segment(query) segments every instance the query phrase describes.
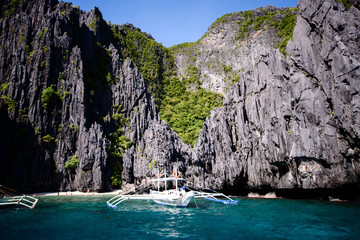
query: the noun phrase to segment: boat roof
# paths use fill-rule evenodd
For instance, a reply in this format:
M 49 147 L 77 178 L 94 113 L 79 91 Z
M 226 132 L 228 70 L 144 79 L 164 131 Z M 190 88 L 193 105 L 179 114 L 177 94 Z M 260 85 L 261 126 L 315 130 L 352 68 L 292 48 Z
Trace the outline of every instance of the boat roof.
M 159 178 L 153 179 L 150 181 L 155 182 L 171 181 L 185 181 L 185 179 L 181 178 L 174 177 L 170 177 L 168 178 Z

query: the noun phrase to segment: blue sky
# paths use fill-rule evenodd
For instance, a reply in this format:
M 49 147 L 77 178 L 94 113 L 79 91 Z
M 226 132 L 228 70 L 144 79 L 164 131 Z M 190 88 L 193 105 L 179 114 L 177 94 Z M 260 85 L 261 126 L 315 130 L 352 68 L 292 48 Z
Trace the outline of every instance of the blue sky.
M 279 7 L 295 7 L 297 4 L 297 0 L 203 0 L 72 0 L 73 4 L 79 6 L 82 10 L 89 11 L 95 6 L 99 7 L 105 20 L 115 24 L 131 23 L 145 32 L 149 33 L 159 42 L 168 47 L 185 42 L 192 42 L 198 40 L 207 30 L 210 25 L 218 18 L 227 13 L 243 11 L 263 6 L 271 5 Z

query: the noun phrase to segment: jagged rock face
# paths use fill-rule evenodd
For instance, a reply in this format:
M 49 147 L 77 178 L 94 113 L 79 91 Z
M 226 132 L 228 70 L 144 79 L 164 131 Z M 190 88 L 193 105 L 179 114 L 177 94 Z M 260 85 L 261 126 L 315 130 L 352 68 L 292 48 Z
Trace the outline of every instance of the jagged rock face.
M 358 185 L 360 173 L 359 152 L 359 85 L 359 22 L 360 12 L 355 6 L 346 10 L 335 0 L 299 1 L 299 9 L 293 39 L 287 46 L 287 58 L 273 47 L 281 40 L 269 28 L 251 32 L 247 40 L 237 41 L 238 21 L 243 18 L 234 14 L 231 21 L 212 26 L 196 48 L 195 64 L 201 73 L 202 87 L 225 94 L 223 107 L 213 110 L 207 120 L 193 149 L 185 144 L 166 122 L 160 120 L 154 101 L 138 68 L 131 59 L 122 59 L 124 46 L 112 36 L 111 30 L 102 19 L 98 8 L 86 13 L 68 3 L 53 1 L 33 1 L 23 0 L 15 12 L 2 12 L 0 23 L 1 32 L 0 71 L 1 94 L 0 107 L 0 139 L 0 182 L 11 184 L 24 191 L 87 190 L 103 191 L 111 189 L 108 156 L 111 135 L 118 127 L 112 117 L 120 108 L 129 121 L 124 132 L 134 144 L 123 156 L 123 181 L 140 184 L 142 180 L 162 170 L 172 171 L 178 168 L 191 186 L 239 192 L 245 189 L 305 189 L 334 188 L 349 184 Z M 186 75 L 187 59 L 181 52 L 175 55 L 179 75 Z M 53 87 L 53 101 L 44 107 L 43 92 Z M 75 168 L 65 168 L 65 163 L 76 154 L 79 162 Z M 231 81 L 224 68 L 229 67 L 240 76 L 236 81 Z M 263 8 L 253 12 L 260 17 Z M 266 7 L 265 11 L 274 11 L 274 7 Z M 0 8 L 4 9 L 5 3 L 0 3 Z
M 284 57 L 279 51 L 271 48 L 263 48 L 260 54 L 254 59 L 255 64 L 247 66 L 239 84 L 235 85 L 226 97 L 223 108 L 214 110 L 204 126 L 194 149 L 197 165 L 189 170 L 199 177 L 192 177 L 194 185 L 203 187 L 230 188 L 245 188 L 256 189 L 263 188 L 284 189 L 299 188 L 306 189 L 333 188 L 352 183 L 358 186 L 360 169 L 359 156 L 359 72 L 359 10 L 353 7 L 346 11 L 335 1 L 299 1 L 299 11 L 292 41 L 287 45 L 288 59 Z
M 168 162 L 175 161 L 174 155 L 187 155 L 186 151 L 181 149 L 185 146 L 166 123 L 161 123 L 152 97 L 139 71 L 131 59 L 122 60 L 123 56 L 120 51 L 125 47 L 115 40 L 110 27 L 106 24 L 97 8 L 87 12 L 80 11 L 79 8 L 68 3 L 53 1 L 24 1 L 19 2 L 12 14 L 5 11 L 0 21 L 1 31 L 0 39 L 3 49 L 0 53 L 1 99 L 0 104 L 1 123 L 0 132 L 3 137 L 0 140 L 0 182 L 14 186 L 21 191 L 50 191 L 81 190 L 105 191 L 111 189 L 108 159 L 110 142 L 109 137 L 118 127 L 112 116 L 120 111 L 130 120 L 125 130 L 126 134 L 135 145 L 123 157 L 124 171 L 123 176 L 126 181 L 137 181 L 150 175 L 149 162 L 143 159 L 157 159 L 157 165 L 171 166 Z M 49 88 L 53 90 L 48 107 L 44 105 L 43 97 L 45 90 Z M 66 162 L 70 160 L 75 154 L 79 162 L 75 167 L 66 167 Z M 131 25 L 115 26 L 120 29 L 125 28 L 141 32 Z M 2 9 L 11 9 L 9 1 L 0 5 Z M 185 168 L 184 159 L 177 166 Z M 148 39 L 152 39 L 151 35 L 144 34 Z
M 157 173 L 163 170 L 171 170 L 179 169 L 185 172 L 189 156 L 188 152 L 191 148 L 187 146 L 182 141 L 166 122 L 160 120 L 159 116 L 156 110 L 155 103 L 145 84 L 144 80 L 133 62 L 126 61 L 124 64 L 123 79 L 114 94 L 115 103 L 124 106 L 125 112 L 130 121 L 126 131 L 131 141 L 137 143 L 126 151 L 123 160 L 123 181 L 140 184 L 143 179 L 147 177 L 152 177 Z
M 106 161 L 109 142 L 104 136 L 113 130 L 111 121 L 103 120 L 104 116 L 112 111 L 112 100 L 115 96 L 106 84 L 96 82 L 98 91 L 91 93 L 89 89 L 89 81 L 83 76 L 88 70 L 98 64 L 96 59 L 95 42 L 108 37 L 100 31 L 97 35 L 86 26 L 88 19 L 100 14 L 96 9 L 88 13 L 82 12 L 68 3 L 53 1 L 21 1 L 17 7 L 13 17 L 5 15 L 0 21 L 2 50 L 0 64 L 1 68 L 0 75 L 2 89 L 1 114 L 2 124 L 0 130 L 2 136 L 0 155 L 1 172 L 0 177 L 3 184 L 10 184 L 24 191 L 84 190 L 89 189 L 99 191 L 110 189 Z M 52 96 L 53 101 L 45 108 L 42 99 L 43 91 L 52 86 L 54 92 Z M 123 69 L 128 72 L 135 67 L 130 60 L 125 62 L 123 67 L 118 63 L 109 67 L 112 72 Z M 63 167 L 72 155 L 77 155 L 79 162 L 75 169 L 67 169 Z M 118 78 L 120 83 L 124 79 L 119 73 Z M 127 93 L 136 97 L 130 88 Z M 89 100 L 89 93 L 93 95 L 91 103 Z
M 245 21 L 251 17 L 246 17 L 246 13 L 240 12 L 225 15 L 210 26 L 208 30 L 201 39 L 188 48 L 181 49 L 180 51 L 175 50 L 174 54 L 179 76 L 186 76 L 188 66 L 195 65 L 200 72 L 199 77 L 202 83 L 201 87 L 227 96 L 232 86 L 231 80 L 244 73 L 245 69 L 250 67 L 258 61 L 262 54 L 277 46 L 280 41 L 277 30 L 269 26 L 256 29 L 249 28 L 245 31 L 244 36 L 250 35 L 244 39 L 239 38 L 239 23 L 247 22 Z M 250 11 L 252 18 L 261 17 L 269 13 L 274 13 L 273 20 L 280 21 L 288 12 L 296 11 L 289 8 L 276 8 L 272 6 L 263 7 Z M 225 70 L 227 66 L 230 70 Z
M 294 33 L 294 44 L 289 46 L 293 54 L 292 63 L 295 69 L 303 72 L 303 76 L 301 76 L 295 97 L 295 101 L 299 99 L 300 109 L 304 109 L 304 122 L 312 118 L 307 115 L 314 114 L 319 138 L 315 140 L 321 143 L 311 154 L 316 158 L 324 158 L 334 172 L 331 176 L 336 183 L 357 182 L 359 174 L 359 118 L 359 108 L 360 104 L 359 89 L 359 77 L 360 73 L 359 50 L 360 45 L 358 39 L 360 10 L 352 6 L 347 12 L 335 1 L 325 1 L 317 3 L 311 3 L 303 0 L 300 5 L 301 14 L 298 18 L 298 24 Z M 300 143 L 292 153 L 293 158 L 306 156 Z M 316 86 L 317 96 L 315 91 L 308 93 L 305 85 L 301 83 L 305 75 L 308 85 L 312 84 Z M 322 105 L 315 104 L 311 101 L 311 97 Z M 313 139 L 314 132 L 310 132 L 306 135 L 311 135 Z M 308 107 L 313 105 L 313 110 Z M 323 151 L 329 155 L 323 155 Z
M 182 142 L 176 133 L 174 133 L 166 122 L 152 121 L 149 124 L 149 128 L 145 131 L 140 141 L 136 145 L 129 149 L 124 157 L 124 166 L 123 179 L 127 182 L 133 182 L 140 184 L 142 179 L 148 177 L 152 177 L 156 174 L 164 171 L 171 172 L 177 169 L 184 173 L 189 164 L 189 159 L 190 157 L 188 152 L 191 148 Z

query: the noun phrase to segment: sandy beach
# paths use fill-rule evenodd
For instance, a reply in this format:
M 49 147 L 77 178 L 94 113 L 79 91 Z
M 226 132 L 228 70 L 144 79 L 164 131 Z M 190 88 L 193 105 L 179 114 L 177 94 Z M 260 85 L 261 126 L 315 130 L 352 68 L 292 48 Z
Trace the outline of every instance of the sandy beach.
M 122 193 L 122 190 L 115 190 L 111 192 L 85 192 L 75 191 L 57 192 L 52 192 L 34 193 L 28 195 L 32 196 L 71 196 L 90 196 L 95 195 L 99 196 L 116 195 Z
M 105 196 L 111 195 L 126 194 L 130 192 L 134 192 L 135 190 L 136 189 L 134 184 L 124 183 L 121 189 L 117 189 L 110 192 L 96 192 L 88 191 L 90 192 L 70 191 L 54 192 L 50 192 L 34 193 L 28 195 L 32 196 L 86 196 L 90 195 Z

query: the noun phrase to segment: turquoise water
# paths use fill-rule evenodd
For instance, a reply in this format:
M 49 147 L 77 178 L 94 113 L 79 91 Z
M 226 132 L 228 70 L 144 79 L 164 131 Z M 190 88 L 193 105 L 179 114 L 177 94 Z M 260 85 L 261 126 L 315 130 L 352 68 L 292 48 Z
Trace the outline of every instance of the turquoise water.
M 124 203 L 117 209 L 111 209 L 105 204 L 109 197 L 97 196 L 87 196 L 70 197 L 62 196 L 60 197 L 39 197 L 39 201 L 35 209 L 15 208 L 0 209 L 0 239 L 360 239 L 360 203 L 336 203 L 312 200 L 260 199 L 251 199 L 241 198 L 239 205 L 226 205 L 205 200 L 197 200 L 197 206 L 193 202 L 186 208 L 177 208 L 157 205 L 148 200 Z

